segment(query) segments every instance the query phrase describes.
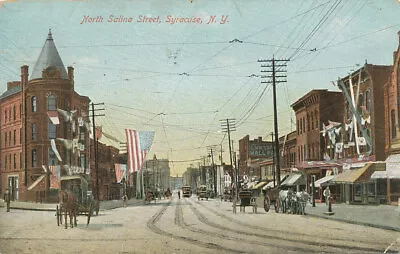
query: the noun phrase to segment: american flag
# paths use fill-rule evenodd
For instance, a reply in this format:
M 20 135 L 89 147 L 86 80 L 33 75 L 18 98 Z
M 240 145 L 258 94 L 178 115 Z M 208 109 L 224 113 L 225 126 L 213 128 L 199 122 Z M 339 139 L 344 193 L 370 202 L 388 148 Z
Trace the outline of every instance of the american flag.
M 127 148 L 128 158 L 128 170 L 132 173 L 140 170 L 144 161 L 145 161 L 146 156 L 150 149 L 152 144 L 155 132 L 153 131 L 139 131 L 130 129 L 126 129 Z
M 116 176 L 117 183 L 120 183 L 124 177 L 126 180 L 126 164 L 115 164 L 115 168 Z
M 48 166 L 51 173 L 50 174 L 50 188 L 60 189 L 59 188 L 60 171 L 60 167 L 59 165 L 55 166 L 53 165 Z

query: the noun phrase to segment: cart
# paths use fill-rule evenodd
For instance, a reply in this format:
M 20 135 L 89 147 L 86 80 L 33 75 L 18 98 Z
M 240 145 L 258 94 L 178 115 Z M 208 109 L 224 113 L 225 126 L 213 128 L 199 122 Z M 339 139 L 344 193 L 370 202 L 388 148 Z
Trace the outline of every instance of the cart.
M 251 189 L 244 188 L 240 190 L 238 194 L 240 200 L 240 204 L 239 204 L 241 213 L 242 212 L 245 212 L 245 207 L 248 206 L 252 206 L 253 210 L 253 213 L 257 213 L 257 206 L 256 197 L 253 196 L 253 193 Z M 235 207 L 234 209 L 236 209 Z
M 204 199 L 208 200 L 209 195 L 207 190 L 207 186 L 203 185 L 200 185 L 197 191 L 197 194 L 198 200 L 202 200 Z
M 60 180 L 60 198 L 59 203 L 56 207 L 57 226 L 58 225 L 62 224 L 62 217 L 64 211 L 65 221 L 65 228 L 68 228 L 67 221 L 67 213 L 70 217 L 70 227 L 77 226 L 76 216 L 82 215 L 87 216 L 87 226 L 90 222 L 91 215 L 93 215 L 95 211 L 97 216 L 99 209 L 99 202 L 95 201 L 91 193 L 88 189 L 88 185 L 87 181 L 83 176 L 79 175 L 71 175 L 69 176 L 62 176 Z M 72 218 L 74 218 L 74 223 L 72 223 Z

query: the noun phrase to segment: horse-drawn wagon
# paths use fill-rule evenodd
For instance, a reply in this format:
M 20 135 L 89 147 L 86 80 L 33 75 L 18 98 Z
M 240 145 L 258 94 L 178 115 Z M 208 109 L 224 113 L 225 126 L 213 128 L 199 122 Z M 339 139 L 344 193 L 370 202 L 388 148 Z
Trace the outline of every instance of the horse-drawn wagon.
M 257 208 L 256 197 L 253 196 L 253 194 L 252 190 L 245 187 L 243 187 L 239 190 L 238 195 L 240 201 L 239 205 L 240 209 L 241 212 L 245 212 L 245 207 L 247 206 L 251 206 L 253 210 L 253 213 L 257 213 Z M 234 209 L 236 209 L 235 207 Z
M 97 216 L 99 209 L 99 202 L 95 201 L 91 193 L 88 189 L 88 184 L 86 179 L 81 175 L 70 175 L 68 176 L 62 176 L 60 179 L 59 202 L 56 208 L 57 225 L 62 224 L 62 217 L 64 212 L 65 226 L 66 229 L 68 227 L 67 222 L 67 214 L 70 218 L 70 227 L 77 226 L 76 216 L 81 215 L 87 216 L 87 225 L 89 224 L 91 216 L 96 212 Z

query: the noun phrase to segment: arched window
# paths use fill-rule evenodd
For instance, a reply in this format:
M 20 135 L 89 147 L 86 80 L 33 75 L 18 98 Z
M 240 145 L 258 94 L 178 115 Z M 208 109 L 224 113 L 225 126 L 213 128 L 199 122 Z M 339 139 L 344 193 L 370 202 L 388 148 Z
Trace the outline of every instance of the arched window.
M 16 108 L 14 104 L 13 109 L 13 115 L 15 121 L 16 119 Z
M 56 103 L 56 99 L 55 95 L 49 95 L 47 98 L 47 109 L 48 111 L 52 111 L 57 109 Z
M 36 112 L 37 110 L 37 101 L 36 96 L 32 96 L 31 100 L 31 104 L 32 112 Z
M 365 93 L 365 106 L 368 112 L 370 112 L 371 103 L 370 98 L 371 100 L 370 96 L 370 92 L 368 89 Z
M 392 138 L 395 138 L 396 136 L 396 123 L 395 114 L 395 110 L 391 110 L 391 134 Z

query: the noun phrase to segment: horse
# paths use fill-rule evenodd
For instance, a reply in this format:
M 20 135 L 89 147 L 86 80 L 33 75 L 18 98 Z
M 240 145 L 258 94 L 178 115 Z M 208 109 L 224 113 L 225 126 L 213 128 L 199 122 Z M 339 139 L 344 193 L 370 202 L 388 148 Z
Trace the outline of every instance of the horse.
M 67 222 L 67 214 L 69 215 L 70 219 L 70 227 L 73 228 L 75 224 L 75 226 L 77 226 L 77 222 L 76 218 L 78 211 L 77 199 L 76 198 L 71 191 L 67 190 L 63 190 L 59 192 L 60 208 L 60 213 L 61 215 L 64 210 L 65 224 L 65 229 L 69 228 L 68 227 Z M 73 224 L 73 220 L 74 218 L 74 222 Z M 62 218 L 59 219 L 62 220 Z
M 279 205 L 282 209 L 283 214 L 284 213 L 288 210 L 290 210 L 291 213 L 294 213 L 296 202 L 297 204 L 297 200 L 294 192 L 290 189 L 288 190 L 281 190 L 279 193 Z
M 311 203 L 311 195 L 305 191 L 301 191 L 296 193 L 296 197 L 299 205 L 297 208 L 297 213 L 299 214 L 303 214 L 305 213 L 305 209 L 307 202 L 307 201 Z

